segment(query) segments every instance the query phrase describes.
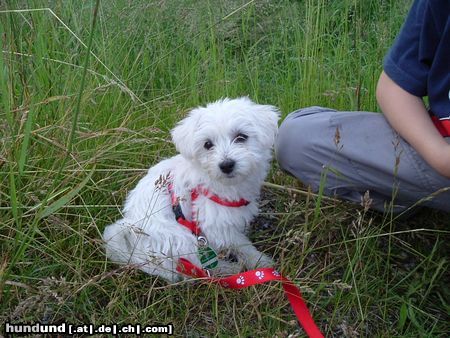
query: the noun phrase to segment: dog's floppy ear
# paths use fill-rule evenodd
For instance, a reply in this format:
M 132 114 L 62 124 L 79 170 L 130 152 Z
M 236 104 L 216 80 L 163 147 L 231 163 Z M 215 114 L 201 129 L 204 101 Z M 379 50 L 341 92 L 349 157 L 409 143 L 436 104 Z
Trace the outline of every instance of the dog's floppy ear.
M 173 142 L 178 152 L 182 155 L 187 159 L 193 159 L 195 150 L 194 143 L 194 132 L 198 123 L 199 117 L 199 113 L 198 109 L 193 109 L 195 110 L 190 111 L 187 117 L 182 120 L 171 130 L 171 134 Z
M 259 137 L 265 147 L 272 147 L 274 144 L 278 129 L 278 121 L 280 117 L 280 113 L 277 107 L 270 105 L 264 105 L 254 104 L 252 108 L 254 112 L 254 122 L 258 127 L 261 133 L 259 133 Z

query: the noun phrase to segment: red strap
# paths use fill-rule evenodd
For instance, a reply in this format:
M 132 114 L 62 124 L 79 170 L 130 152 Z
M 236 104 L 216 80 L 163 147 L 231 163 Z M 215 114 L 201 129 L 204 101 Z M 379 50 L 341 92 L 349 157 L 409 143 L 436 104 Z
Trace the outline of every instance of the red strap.
M 184 226 L 190 230 L 191 232 L 197 236 L 199 236 L 201 232 L 200 228 L 198 227 L 197 222 L 187 220 L 180 217 L 177 220 L 178 223 Z
M 239 289 L 276 280 L 281 281 L 285 293 L 296 315 L 299 322 L 309 337 L 314 338 L 322 338 L 324 337 L 315 323 L 304 301 L 298 288 L 288 279 L 282 276 L 279 272 L 272 268 L 263 268 L 239 273 L 228 277 L 218 278 L 209 277 L 206 271 L 196 266 L 186 259 L 180 258 L 178 262 L 177 271 L 186 275 L 197 278 L 205 278 L 209 281 L 217 283 L 224 287 L 234 289 Z
M 241 199 L 237 201 L 231 201 L 219 198 L 217 195 L 212 195 L 207 197 L 218 204 L 229 207 L 239 207 L 248 205 L 250 202 L 244 199 Z
M 177 205 L 179 202 L 177 197 L 174 192 L 173 185 L 171 182 L 169 182 L 167 187 L 170 194 L 171 200 L 171 202 L 172 206 Z
M 201 194 L 205 196 L 216 203 L 227 207 L 240 207 L 248 205 L 250 202 L 242 198 L 240 200 L 234 201 L 229 200 L 220 198 L 218 195 L 212 194 L 206 189 L 201 187 L 197 187 L 191 192 L 191 196 L 193 201 Z
M 190 221 L 184 218 L 184 216 L 181 211 L 181 207 L 180 210 L 181 216 L 175 215 L 176 219 L 177 222 L 187 228 L 193 233 L 197 236 L 199 236 L 201 232 L 200 228 L 194 218 Z M 172 207 L 179 207 L 179 201 L 175 193 L 173 188 L 173 184 L 170 182 L 168 185 L 168 190 L 170 194 Z
M 205 270 L 196 266 L 193 264 L 188 260 L 184 258 L 181 258 L 178 260 L 178 264 L 176 269 L 178 272 L 192 277 L 201 278 L 209 277 Z
M 443 137 L 450 137 L 450 121 L 449 119 L 441 120 L 435 116 L 431 116 L 431 118 L 434 124 L 440 133 Z

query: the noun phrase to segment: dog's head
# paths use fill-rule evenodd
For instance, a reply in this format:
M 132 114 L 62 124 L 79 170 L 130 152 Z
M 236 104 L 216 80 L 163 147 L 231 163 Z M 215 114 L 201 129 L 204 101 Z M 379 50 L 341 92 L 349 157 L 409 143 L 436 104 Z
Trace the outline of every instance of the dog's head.
M 178 123 L 171 133 L 177 149 L 184 158 L 195 163 L 199 167 L 212 179 L 228 184 L 237 184 L 253 173 L 267 172 L 268 164 L 271 158 L 271 151 L 275 140 L 279 115 L 277 108 L 273 106 L 256 104 L 246 97 L 234 99 L 225 99 L 209 104 L 205 107 L 199 107 L 191 111 L 187 117 Z

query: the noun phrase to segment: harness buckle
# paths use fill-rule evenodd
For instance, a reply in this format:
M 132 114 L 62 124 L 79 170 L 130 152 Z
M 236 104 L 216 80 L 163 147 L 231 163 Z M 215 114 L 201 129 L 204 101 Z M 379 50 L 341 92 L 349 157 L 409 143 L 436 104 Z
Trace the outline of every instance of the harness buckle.
M 181 207 L 179 203 L 178 203 L 172 206 L 172 208 L 173 212 L 175 216 L 175 219 L 178 220 L 180 218 L 184 220 L 186 219 L 182 211 Z

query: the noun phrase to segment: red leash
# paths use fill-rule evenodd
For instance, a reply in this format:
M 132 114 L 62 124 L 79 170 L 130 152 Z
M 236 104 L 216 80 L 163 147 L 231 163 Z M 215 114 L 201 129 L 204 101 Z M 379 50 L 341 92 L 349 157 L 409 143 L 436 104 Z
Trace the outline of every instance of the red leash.
M 298 288 L 288 279 L 282 276 L 279 272 L 272 268 L 264 268 L 251 270 L 222 278 L 218 278 L 210 277 L 206 271 L 196 266 L 186 259 L 180 258 L 178 262 L 177 271 L 188 276 L 196 278 L 202 278 L 212 282 L 217 283 L 224 287 L 234 289 L 241 289 L 275 280 L 282 282 L 284 292 L 290 303 L 296 315 L 299 322 L 309 337 L 314 338 L 322 338 L 324 337 L 315 323 L 304 301 Z
M 309 337 L 314 338 L 322 338 L 324 337 L 315 323 L 304 301 L 298 288 L 288 279 L 283 276 L 273 268 L 264 268 L 252 270 L 221 278 L 210 277 L 209 273 L 202 268 L 194 265 L 188 260 L 184 258 L 180 258 L 176 269 L 178 272 L 194 278 L 203 278 L 227 288 L 236 289 L 240 289 L 276 280 L 281 282 L 285 293 L 296 315 L 299 322 Z M 172 183 L 169 183 L 168 190 L 171 198 L 172 206 L 177 222 L 190 230 L 198 239 L 202 238 L 206 246 L 207 242 L 205 237 L 201 236 L 201 230 L 196 219 L 194 204 L 199 195 L 203 195 L 218 204 L 229 207 L 240 207 L 248 205 L 250 203 L 243 199 L 236 201 L 231 201 L 223 199 L 216 195 L 212 194 L 207 190 L 201 187 L 197 187 L 191 191 L 192 217 L 192 222 L 186 219 L 181 209 L 178 198 L 175 195 Z

